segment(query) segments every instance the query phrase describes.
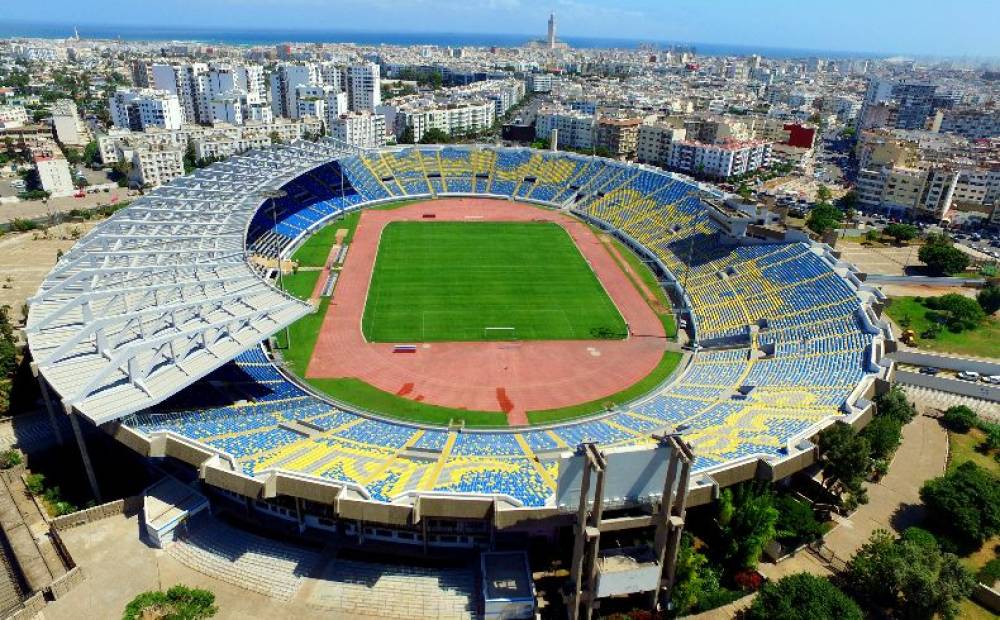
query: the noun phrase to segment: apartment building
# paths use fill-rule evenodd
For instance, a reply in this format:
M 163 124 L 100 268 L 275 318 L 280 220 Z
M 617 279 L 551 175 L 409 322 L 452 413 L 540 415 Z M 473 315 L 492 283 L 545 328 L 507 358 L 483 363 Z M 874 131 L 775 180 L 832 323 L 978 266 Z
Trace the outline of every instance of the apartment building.
M 931 84 L 917 82 L 877 79 L 870 79 L 859 117 L 859 128 L 864 129 L 883 126 L 901 129 L 923 129 L 934 110 L 936 86 Z
M 939 127 L 939 132 L 959 135 L 969 139 L 985 139 L 1000 136 L 1000 108 L 986 109 L 960 108 L 942 110 Z
M 57 140 L 62 144 L 66 146 L 81 147 L 86 145 L 91 140 L 90 132 L 79 116 L 75 102 L 69 99 L 55 101 L 50 109 L 51 113 L 53 132 Z
M 594 146 L 596 119 L 594 115 L 561 108 L 542 108 L 537 112 L 535 124 L 535 134 L 537 138 L 550 141 L 553 130 L 558 130 L 558 141 L 560 146 L 582 150 L 591 150 Z
M 684 127 L 668 120 L 657 120 L 644 123 L 639 127 L 636 158 L 638 162 L 664 167 L 669 166 L 670 153 L 674 143 L 684 141 L 686 137 L 686 131 Z
M 132 169 L 130 176 L 130 183 L 142 187 L 156 187 L 168 183 L 174 179 L 184 175 L 184 149 L 162 145 L 146 145 L 133 148 L 130 153 Z
M 252 142 L 266 137 L 269 145 L 276 138 L 285 144 L 309 135 L 321 135 L 323 127 L 322 119 L 306 118 L 298 121 L 279 119 L 269 122 L 249 121 L 240 126 L 220 124 L 210 127 L 195 125 L 186 125 L 176 130 L 151 129 L 144 132 L 134 132 L 114 128 L 105 135 L 98 136 L 97 141 L 101 160 L 106 165 L 111 165 L 123 160 L 131 161 L 131 149 L 142 147 L 161 147 L 178 149 L 183 153 L 191 141 L 220 137 L 237 142 Z M 127 157 L 122 157 L 123 152 L 127 153 Z
M 301 86 L 314 86 L 320 84 L 320 71 L 317 65 L 310 63 L 304 64 L 279 64 L 270 77 L 270 105 L 275 117 L 298 118 L 297 88 Z
M 427 131 L 433 128 L 439 129 L 449 134 L 458 134 L 487 129 L 493 125 L 495 118 L 495 103 L 490 101 L 463 100 L 451 102 L 440 102 L 432 100 L 414 100 L 406 103 L 395 109 L 395 126 L 399 135 L 407 128 L 412 128 L 414 141 L 419 141 Z
M 768 141 L 727 141 L 717 144 L 709 144 L 691 141 L 675 142 L 671 150 L 668 167 L 672 169 L 699 177 L 718 179 L 725 179 L 755 171 L 770 164 L 772 147 Z
M 612 157 L 626 159 L 634 159 L 636 155 L 638 144 L 639 129 L 642 124 L 642 118 L 618 118 L 602 117 L 597 120 L 595 135 L 595 147 L 606 149 Z
M 344 79 L 350 110 L 355 112 L 366 111 L 374 112 L 381 103 L 381 91 L 380 68 L 375 62 L 356 65 L 349 65 L 344 71 Z
M 54 197 L 67 196 L 73 193 L 75 189 L 67 160 L 61 154 L 53 144 L 53 148 L 44 153 L 33 154 L 33 164 L 39 178 L 41 189 L 49 193 Z
M 327 127 L 329 136 L 355 146 L 366 149 L 383 147 L 387 142 L 385 116 L 369 112 L 346 112 L 329 121 Z
M 271 140 L 268 135 L 259 133 L 236 136 L 213 134 L 199 137 L 192 140 L 192 144 L 196 159 L 221 159 L 253 149 L 263 148 L 271 145 Z
M 177 96 L 164 90 L 144 89 L 119 89 L 111 98 L 109 103 L 112 122 L 115 127 L 137 131 L 142 131 L 148 128 L 179 129 L 184 123 L 184 114 Z

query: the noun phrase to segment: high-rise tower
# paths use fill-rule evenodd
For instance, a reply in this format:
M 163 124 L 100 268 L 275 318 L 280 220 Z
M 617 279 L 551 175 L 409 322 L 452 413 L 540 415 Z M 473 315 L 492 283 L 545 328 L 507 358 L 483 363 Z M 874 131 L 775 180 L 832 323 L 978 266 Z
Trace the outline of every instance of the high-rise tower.
M 548 21 L 548 32 L 547 41 L 549 49 L 554 49 L 556 44 L 556 22 L 555 18 L 554 13 L 550 13 L 550 17 Z

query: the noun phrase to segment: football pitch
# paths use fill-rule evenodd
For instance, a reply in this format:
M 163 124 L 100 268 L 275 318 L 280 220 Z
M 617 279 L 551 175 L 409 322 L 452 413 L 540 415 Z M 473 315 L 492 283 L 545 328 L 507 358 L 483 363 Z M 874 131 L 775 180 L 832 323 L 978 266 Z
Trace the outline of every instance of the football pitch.
M 392 222 L 383 229 L 362 320 L 362 330 L 368 342 L 416 342 L 522 340 L 619 339 L 628 335 L 624 320 L 567 232 L 555 223 L 536 222 Z

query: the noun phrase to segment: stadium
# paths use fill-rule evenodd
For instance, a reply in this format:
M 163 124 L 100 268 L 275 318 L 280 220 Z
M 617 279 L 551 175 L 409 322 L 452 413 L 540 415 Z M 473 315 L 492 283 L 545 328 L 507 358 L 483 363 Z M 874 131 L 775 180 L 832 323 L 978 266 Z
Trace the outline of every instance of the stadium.
M 46 400 L 151 458 L 169 458 L 192 466 L 212 501 L 240 504 L 263 519 L 296 524 L 300 531 L 335 532 L 366 541 L 442 547 L 486 547 L 510 532 L 551 532 L 578 519 L 581 459 L 592 453 L 635 456 L 607 463 L 603 511 L 637 514 L 664 505 L 664 471 L 636 483 L 648 466 L 684 445 L 683 480 L 676 486 L 688 506 L 708 503 L 722 487 L 752 478 L 778 480 L 816 462 L 813 436 L 832 423 L 864 424 L 872 413 L 871 398 L 892 380 L 892 334 L 880 317 L 883 296 L 828 247 L 770 226 L 768 213 L 661 170 L 573 153 L 487 146 L 420 146 L 361 151 L 325 139 L 247 152 L 156 189 L 94 229 L 61 259 L 30 302 L 26 335 Z

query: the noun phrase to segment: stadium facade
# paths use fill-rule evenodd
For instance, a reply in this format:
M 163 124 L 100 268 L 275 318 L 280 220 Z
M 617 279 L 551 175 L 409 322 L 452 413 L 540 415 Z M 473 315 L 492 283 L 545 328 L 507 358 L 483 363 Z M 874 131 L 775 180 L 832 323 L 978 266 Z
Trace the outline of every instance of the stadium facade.
M 687 491 L 687 506 L 710 502 L 720 488 L 749 478 L 781 479 L 815 462 L 814 434 L 833 423 L 865 424 L 872 414 L 871 398 L 892 380 L 892 334 L 880 313 L 884 298 L 829 248 L 770 228 L 756 208 L 732 202 L 682 177 L 638 165 L 559 152 L 485 146 L 423 146 L 360 151 L 328 139 L 248 152 L 194 173 L 153 191 L 96 227 L 62 258 L 31 300 L 26 331 L 33 364 L 51 411 L 95 424 L 144 456 L 173 458 L 193 466 L 217 501 L 244 503 L 246 509 L 311 531 L 333 531 L 366 539 L 439 546 L 477 546 L 503 531 L 549 531 L 574 519 L 576 509 L 560 492 L 562 470 L 586 443 L 607 453 L 654 452 L 666 435 L 678 436 L 695 451 Z M 447 195 L 493 197 L 563 209 L 616 235 L 650 265 L 687 321 L 695 352 L 664 386 L 627 405 L 582 419 L 540 427 L 482 430 L 422 426 L 340 406 L 286 374 L 262 343 L 313 309 L 274 286 L 275 257 L 286 257 L 312 233 L 346 212 L 404 198 L 433 198 Z M 654 491 L 607 497 L 605 510 L 653 508 L 662 497 Z

